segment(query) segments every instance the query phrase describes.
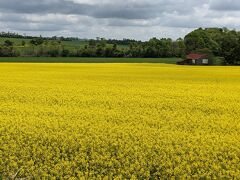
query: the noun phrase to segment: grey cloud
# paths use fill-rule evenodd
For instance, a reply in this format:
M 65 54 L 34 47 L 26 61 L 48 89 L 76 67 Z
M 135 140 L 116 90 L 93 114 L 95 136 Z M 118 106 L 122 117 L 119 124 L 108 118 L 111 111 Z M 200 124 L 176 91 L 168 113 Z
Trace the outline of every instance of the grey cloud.
M 238 0 L 211 0 L 210 4 L 210 8 L 213 10 L 226 11 L 239 11 L 240 9 L 240 1 Z
M 44 32 L 51 31 L 49 32 L 55 31 L 64 30 L 66 26 L 53 24 L 43 23 L 32 23 L 16 22 L 18 23 L 14 22 L 10 22 L 6 23 L 6 24 L 9 29 L 16 29 L 16 26 L 18 31 L 30 32 L 34 32 L 37 31 L 35 32 L 44 31 Z
M 0 8 L 2 12 L 22 13 L 28 13 L 35 14 L 39 13 L 40 14 L 49 13 L 53 13 L 72 14 L 86 14 L 88 10 L 92 8 L 92 6 L 87 4 L 75 4 L 77 3 L 61 0 L 52 0 L 54 1 L 48 0 L 44 0 L 40 1 L 36 0 L 26 0 L 19 2 L 19 0 L 10 0 L 6 1 L 4 0 L 0 0 Z
M 29 13 L 33 14 L 40 13 L 38 14 L 51 13 L 70 14 L 74 14 L 90 16 L 97 18 L 110 18 L 133 19 L 146 19 L 153 18 L 158 16 L 164 12 L 171 12 L 188 13 L 193 10 L 188 6 L 192 6 L 199 4 L 199 3 L 189 0 L 184 0 L 176 2 L 174 1 L 162 1 L 164 0 L 155 1 L 155 3 L 150 3 L 147 1 L 143 1 L 139 3 L 135 1 L 127 1 L 124 3 L 121 1 L 117 0 L 116 3 L 105 3 L 93 4 L 75 3 L 71 1 L 59 0 L 52 0 L 54 1 L 46 0 L 41 1 L 33 0 L 26 0 L 19 2 L 19 0 L 10 0 L 6 1 L 4 0 L 0 0 L 0 8 L 2 12 L 23 13 Z M 185 3 L 189 3 L 187 7 Z
M 33 34 L 60 35 L 85 37 L 89 37 L 93 38 L 97 36 L 102 36 L 114 38 L 121 38 L 128 37 L 130 38 L 145 39 L 152 36 L 162 37 L 160 36 L 177 37 L 182 36 L 186 33 L 195 28 L 202 27 L 221 27 L 225 26 L 231 28 L 240 28 L 240 1 L 238 0 L 159 0 L 103 0 L 101 1 L 93 0 L 16 0 L 0 0 L 0 26 L 3 31 L 6 30 L 21 32 L 25 32 Z

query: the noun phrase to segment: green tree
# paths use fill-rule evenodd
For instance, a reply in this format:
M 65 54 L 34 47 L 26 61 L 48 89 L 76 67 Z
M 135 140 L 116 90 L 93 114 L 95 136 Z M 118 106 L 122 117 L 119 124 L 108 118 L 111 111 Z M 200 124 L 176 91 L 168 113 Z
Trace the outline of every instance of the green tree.
M 30 42 L 32 45 L 36 45 L 36 46 L 40 45 L 44 43 L 44 41 L 41 37 L 39 38 L 35 38 L 30 41 Z
M 227 32 L 227 34 L 226 32 L 222 38 L 221 47 L 222 55 L 224 58 L 225 64 L 234 64 L 237 58 L 238 57 L 234 57 L 238 55 L 237 50 L 239 45 L 239 41 L 238 41 L 235 33 Z
M 92 39 L 91 40 L 90 39 L 88 43 L 90 47 L 96 47 L 96 41 Z
M 200 30 L 194 31 L 192 32 L 187 35 L 184 40 L 185 42 L 186 47 L 186 51 L 187 53 L 191 53 L 193 51 L 198 49 L 202 49 L 206 47 L 206 45 L 204 41 L 204 39 L 201 35 L 200 31 L 202 31 L 202 29 L 198 29 Z
M 68 57 L 70 55 L 70 51 L 66 49 L 63 49 L 61 55 L 64 57 Z
M 26 44 L 26 42 L 24 40 L 21 42 L 22 46 L 25 46 Z
M 5 40 L 4 45 L 4 46 L 9 47 L 13 46 L 14 44 L 15 43 L 9 40 Z

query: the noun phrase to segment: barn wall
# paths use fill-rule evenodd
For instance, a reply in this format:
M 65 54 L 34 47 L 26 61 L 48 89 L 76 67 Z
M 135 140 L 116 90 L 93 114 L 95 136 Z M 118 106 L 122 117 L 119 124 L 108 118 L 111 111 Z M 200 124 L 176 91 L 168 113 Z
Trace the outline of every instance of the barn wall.
M 202 59 L 198 59 L 197 61 L 196 59 L 196 65 L 202 65 L 203 63 Z

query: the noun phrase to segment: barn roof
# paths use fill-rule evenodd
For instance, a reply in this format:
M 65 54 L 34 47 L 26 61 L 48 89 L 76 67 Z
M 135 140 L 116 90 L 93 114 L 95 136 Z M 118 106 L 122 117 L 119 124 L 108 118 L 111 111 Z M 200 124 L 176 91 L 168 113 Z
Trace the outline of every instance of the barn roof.
M 187 54 L 187 59 L 199 59 L 204 58 L 208 55 L 202 54 L 196 54 L 192 53 L 188 55 Z

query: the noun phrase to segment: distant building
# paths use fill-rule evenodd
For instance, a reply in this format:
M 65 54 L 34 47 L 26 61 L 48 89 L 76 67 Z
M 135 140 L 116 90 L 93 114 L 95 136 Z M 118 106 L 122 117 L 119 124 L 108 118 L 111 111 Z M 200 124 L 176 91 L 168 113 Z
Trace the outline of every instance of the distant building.
M 176 63 L 179 65 L 210 65 L 212 64 L 210 60 L 208 55 L 204 54 L 196 54 L 192 53 L 186 56 L 188 57 L 184 60 Z

